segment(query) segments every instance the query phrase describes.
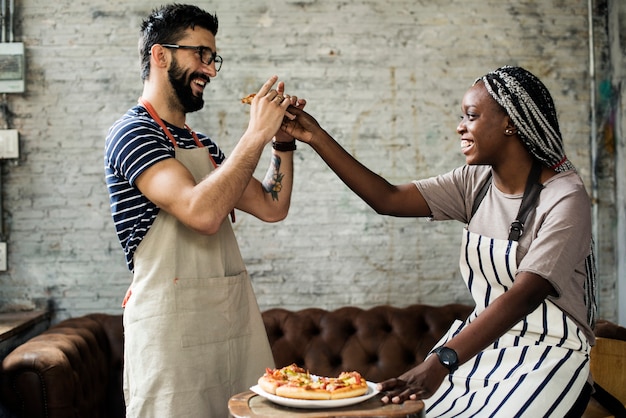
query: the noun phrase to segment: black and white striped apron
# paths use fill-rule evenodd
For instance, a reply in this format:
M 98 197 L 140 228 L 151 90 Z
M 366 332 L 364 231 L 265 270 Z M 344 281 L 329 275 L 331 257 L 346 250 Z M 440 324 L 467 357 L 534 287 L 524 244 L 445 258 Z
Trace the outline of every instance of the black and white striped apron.
M 433 396 L 425 400 L 427 417 L 547 417 L 563 417 L 572 407 L 588 378 L 590 345 L 575 323 L 570 319 L 551 301 L 545 300 L 540 306 L 492 344 L 448 376 Z M 445 343 L 475 319 L 488 305 L 512 286 L 517 268 L 516 255 L 517 241 L 493 239 L 471 232 L 464 228 L 460 264 L 463 278 L 475 301 L 477 307 L 465 322 L 456 321 L 436 347 Z

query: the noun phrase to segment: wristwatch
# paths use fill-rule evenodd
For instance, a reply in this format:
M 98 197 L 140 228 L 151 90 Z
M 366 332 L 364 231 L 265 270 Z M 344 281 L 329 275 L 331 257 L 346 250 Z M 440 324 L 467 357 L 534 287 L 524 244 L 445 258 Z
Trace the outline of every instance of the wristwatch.
M 452 349 L 444 346 L 441 346 L 434 349 L 433 353 L 437 355 L 441 364 L 447 368 L 450 372 L 454 372 L 459 366 L 458 361 L 458 356 L 456 352 Z

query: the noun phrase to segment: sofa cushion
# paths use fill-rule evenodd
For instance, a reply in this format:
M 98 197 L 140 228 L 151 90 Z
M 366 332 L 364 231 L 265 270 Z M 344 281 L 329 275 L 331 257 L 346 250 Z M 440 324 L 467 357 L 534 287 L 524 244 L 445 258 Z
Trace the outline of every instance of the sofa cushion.
M 315 308 L 293 311 L 277 308 L 262 313 L 277 368 L 295 363 L 318 375 L 333 376 L 343 371 L 358 371 L 368 380 L 376 382 L 397 376 L 422 362 L 433 347 L 456 319 L 464 320 L 472 310 L 471 306 L 460 304 L 451 304 L 443 306 L 433 306 L 417 304 L 402 308 L 387 306 L 379 306 L 369 309 L 345 307 L 332 311 Z

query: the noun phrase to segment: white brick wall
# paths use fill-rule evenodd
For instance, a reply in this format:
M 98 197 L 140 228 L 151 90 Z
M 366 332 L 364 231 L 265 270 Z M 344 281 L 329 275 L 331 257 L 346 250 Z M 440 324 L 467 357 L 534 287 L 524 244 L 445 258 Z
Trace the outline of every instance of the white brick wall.
M 188 119 L 192 128 L 210 134 L 228 154 L 247 125 L 247 109 L 238 99 L 257 88 L 274 73 L 286 81 L 288 92 L 308 99 L 308 110 L 356 157 L 394 183 L 441 173 L 463 163 L 455 133 L 461 97 L 476 77 L 502 64 L 523 65 L 538 75 L 553 92 L 570 156 L 589 185 L 589 104 L 587 0 L 518 1 L 514 2 L 453 0 L 447 2 L 298 0 L 214 0 L 195 3 L 219 15 L 218 49 L 225 61 L 222 71 L 206 90 L 206 108 Z M 139 21 L 162 2 L 142 0 L 58 0 L 17 0 L 16 40 L 25 43 L 27 54 L 27 93 L 6 97 L 11 116 L 9 124 L 21 134 L 19 161 L 2 163 L 2 190 L 6 238 L 9 248 L 9 271 L 0 274 L 0 309 L 29 308 L 49 302 L 59 311 L 57 319 L 95 311 L 120 312 L 120 303 L 130 279 L 111 221 L 102 167 L 102 149 L 107 128 L 137 99 L 141 91 L 136 49 Z M 296 154 L 296 187 L 288 220 L 270 226 L 239 212 L 235 229 L 262 309 L 277 306 L 296 308 L 315 306 L 331 308 L 349 304 L 367 307 L 383 303 L 402 305 L 418 302 L 436 304 L 469 300 L 457 269 L 460 225 L 380 217 L 352 194 L 332 173 L 315 153 L 302 144 Z M 615 316 L 616 304 L 601 306 L 607 317 Z M 263 176 L 269 160 L 263 157 L 257 175 Z

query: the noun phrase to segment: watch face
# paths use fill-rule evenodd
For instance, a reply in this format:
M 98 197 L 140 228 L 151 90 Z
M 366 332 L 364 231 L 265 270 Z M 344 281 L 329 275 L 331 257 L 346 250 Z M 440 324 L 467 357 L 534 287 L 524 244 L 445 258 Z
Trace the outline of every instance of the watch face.
M 448 349 L 443 348 L 440 352 L 440 357 L 441 361 L 448 365 L 454 364 L 456 361 L 456 357 L 457 357 L 455 352 L 449 349 Z
M 456 352 L 452 349 L 445 347 L 440 347 L 434 351 L 438 356 L 441 363 L 451 371 L 455 371 L 458 366 L 458 357 Z

